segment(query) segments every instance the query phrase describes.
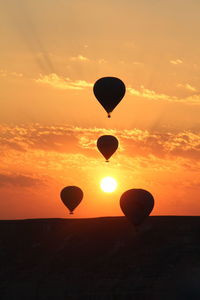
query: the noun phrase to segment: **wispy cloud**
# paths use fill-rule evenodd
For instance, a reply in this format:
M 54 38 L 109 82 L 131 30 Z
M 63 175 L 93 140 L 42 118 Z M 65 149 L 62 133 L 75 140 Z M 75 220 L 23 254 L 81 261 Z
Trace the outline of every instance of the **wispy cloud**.
M 145 64 L 143 62 L 135 61 L 131 64 L 136 65 L 140 66 Z
M 39 78 L 35 80 L 37 83 L 44 84 L 51 86 L 55 88 L 61 89 L 72 90 L 82 90 L 86 88 L 91 87 L 94 85 L 84 80 L 80 80 L 72 81 L 70 78 L 66 77 L 61 77 L 54 73 L 52 73 L 48 75 L 42 75 L 41 73 Z
M 180 103 L 192 105 L 200 105 L 200 96 L 197 92 L 196 88 L 188 83 L 184 84 L 177 84 L 177 88 L 182 88 L 185 90 L 195 93 L 191 96 L 183 97 L 182 98 L 175 96 L 171 96 L 167 94 L 163 93 L 159 93 L 151 89 L 145 88 L 142 84 L 138 90 L 130 86 L 127 87 L 127 91 L 128 91 L 130 95 L 156 101 L 166 101 L 176 103 Z M 68 77 L 59 76 L 57 73 L 52 73 L 47 75 L 40 74 L 39 78 L 35 79 L 36 83 L 42 84 L 53 87 L 58 89 L 69 90 L 83 90 L 88 88 L 92 89 L 94 83 L 83 80 L 73 80 Z M 104 63 L 104 61 L 98 63 Z
M 197 92 L 197 89 L 193 86 L 187 83 L 185 84 L 178 84 L 177 87 L 185 89 L 192 92 Z
M 57 214 L 60 201 L 59 196 L 60 189 L 64 186 L 76 184 L 84 190 L 86 197 L 85 205 L 90 205 L 93 198 L 97 200 L 97 207 L 102 198 L 98 202 L 98 186 L 101 176 L 105 176 L 105 172 L 109 172 L 118 178 L 121 191 L 134 187 L 140 187 L 151 191 L 155 195 L 161 211 L 162 204 L 167 200 L 178 201 L 184 198 L 189 190 L 194 200 L 194 212 L 196 212 L 199 195 L 199 182 L 198 177 L 200 170 L 200 132 L 189 131 L 175 132 L 160 132 L 138 129 L 122 130 L 99 128 L 89 128 L 70 126 L 52 126 L 35 124 L 17 126 L 0 125 L 0 153 L 1 157 L 0 164 L 0 178 L 1 198 L 11 202 L 15 200 L 17 191 L 17 201 L 23 206 L 27 204 L 26 211 L 30 213 L 35 209 L 33 203 L 44 207 L 44 213 L 52 206 L 52 217 Z M 96 141 L 101 134 L 109 134 L 114 135 L 119 139 L 120 149 L 113 156 L 108 166 L 96 147 Z M 1 212 L 7 204 L 2 203 Z M 173 203 L 169 211 L 173 213 Z M 40 216 L 44 214 L 40 211 Z
M 131 95 L 137 96 L 149 99 L 156 100 L 165 100 L 170 101 L 177 100 L 177 98 L 175 97 L 170 97 L 169 95 L 157 93 L 155 91 L 151 90 L 148 89 L 143 86 L 141 86 L 139 91 L 135 89 L 130 87 L 128 88 L 127 89 Z
M 169 132 L 151 132 L 147 130 L 141 130 L 136 128 L 131 130 L 106 130 L 103 128 L 85 128 L 69 126 L 45 126 L 37 124 L 33 124 L 30 126 L 5 126 L 0 128 L 2 134 L 0 140 L 0 146 L 1 162 L 0 162 L 2 185 L 8 184 L 28 186 L 29 185 L 48 183 L 51 179 L 57 182 L 62 181 L 75 169 L 77 174 L 82 173 L 93 172 L 98 168 L 102 169 L 102 156 L 97 149 L 96 144 L 98 137 L 104 134 L 108 134 L 115 135 L 119 141 L 119 149 L 112 158 L 112 168 L 119 172 L 123 166 L 123 172 L 136 172 L 156 170 L 158 172 L 172 172 L 179 170 L 182 172 L 195 172 L 200 171 L 200 132 L 185 131 L 177 133 Z M 24 149 L 20 149 L 23 145 Z
M 0 126 L 1 134 L 0 138 L 1 150 L 12 149 L 16 151 L 28 151 L 36 149 L 40 150 L 49 151 L 71 153 L 88 154 L 83 150 L 97 151 L 96 144 L 98 137 L 104 134 L 108 134 L 115 135 L 119 140 L 120 144 L 121 154 L 125 155 L 132 152 L 132 156 L 143 155 L 141 156 L 150 155 L 161 157 L 176 157 L 174 156 L 187 157 L 193 159 L 200 158 L 200 132 L 186 131 L 176 133 L 170 132 L 166 132 L 162 133 L 158 132 L 152 132 L 135 128 L 131 130 L 110 130 L 102 128 L 85 128 L 70 126 L 42 126 L 37 124 L 33 124 L 26 127 L 20 126 Z
M 180 59 L 176 59 L 174 60 L 170 60 L 170 63 L 176 65 L 182 64 L 184 62 Z
M 90 61 L 90 59 L 82 55 L 76 55 L 78 56 L 70 57 L 71 62 L 72 61 L 77 61 L 86 62 Z
M 16 72 L 12 71 L 12 72 L 2 69 L 0 71 L 0 77 L 23 77 L 23 74 L 21 73 Z
M 100 64 L 104 64 L 108 62 L 104 59 L 99 59 L 98 62 Z
M 0 176 L 0 187 L 11 185 L 10 186 L 28 187 L 31 187 L 42 183 L 42 181 L 37 178 L 32 177 L 30 176 L 18 174 L 6 173 L 8 174 L 1 173 Z
M 185 97 L 180 98 L 175 96 L 170 96 L 166 94 L 162 93 L 157 93 L 156 91 L 148 89 L 143 86 L 141 86 L 140 89 L 135 89 L 131 87 L 128 87 L 127 89 L 130 94 L 134 96 L 140 97 L 145 99 L 166 101 L 176 103 L 181 103 L 193 105 L 200 105 L 200 96 L 199 94 L 195 94 L 191 96 Z M 196 88 L 188 84 L 181 86 L 188 90 L 192 92 L 197 92 Z M 180 87 L 180 86 L 181 85 L 177 86 Z

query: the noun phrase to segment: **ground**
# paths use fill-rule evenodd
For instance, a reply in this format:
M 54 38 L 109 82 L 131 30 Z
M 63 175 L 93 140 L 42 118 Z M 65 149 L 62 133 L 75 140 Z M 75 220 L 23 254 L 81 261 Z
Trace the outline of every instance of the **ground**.
M 200 217 L 182 217 L 164 216 L 154 217 L 149 217 L 140 227 L 136 228 L 123 217 L 111 217 L 88 219 L 41 219 L 0 221 L 0 258 L 1 262 L 0 277 L 0 299 L 5 300 L 25 299 L 29 300 L 36 299 L 42 300 L 51 299 L 59 300 L 70 299 L 200 299 Z

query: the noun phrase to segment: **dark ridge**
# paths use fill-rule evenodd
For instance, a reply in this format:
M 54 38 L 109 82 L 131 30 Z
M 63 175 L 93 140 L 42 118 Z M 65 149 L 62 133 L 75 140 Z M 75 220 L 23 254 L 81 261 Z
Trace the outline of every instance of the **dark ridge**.
M 138 299 L 200 299 L 200 217 L 174 216 L 153 216 L 148 218 L 142 226 L 136 228 L 123 217 L 110 217 L 79 219 L 44 219 L 0 220 L 0 259 L 1 263 L 0 274 L 0 299 L 42 299 Z

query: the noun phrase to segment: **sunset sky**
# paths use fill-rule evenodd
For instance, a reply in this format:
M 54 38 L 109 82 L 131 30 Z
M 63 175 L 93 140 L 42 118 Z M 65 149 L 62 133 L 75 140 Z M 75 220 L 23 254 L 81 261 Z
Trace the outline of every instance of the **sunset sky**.
M 142 188 L 152 193 L 155 199 L 154 215 L 200 215 L 200 38 L 200 0 L 142 0 L 138 1 L 118 0 L 102 1 L 60 0 L 0 0 L 0 34 L 1 38 L 0 59 L 0 219 L 64 217 L 69 217 L 68 212 L 59 197 L 60 191 L 64 186 L 77 185 L 84 191 L 84 199 L 75 212 L 74 217 L 92 217 L 122 215 L 119 205 L 119 200 L 122 193 L 131 188 Z M 99 77 L 112 76 L 118 77 L 125 83 L 127 90 L 125 97 L 112 113 L 112 118 L 108 119 L 104 110 L 93 95 L 93 84 Z M 107 164 L 96 148 L 96 140 L 102 134 L 111 134 L 118 138 L 120 147 Z M 100 180 L 107 176 L 113 176 L 118 182 L 118 189 L 109 195 L 100 190 Z

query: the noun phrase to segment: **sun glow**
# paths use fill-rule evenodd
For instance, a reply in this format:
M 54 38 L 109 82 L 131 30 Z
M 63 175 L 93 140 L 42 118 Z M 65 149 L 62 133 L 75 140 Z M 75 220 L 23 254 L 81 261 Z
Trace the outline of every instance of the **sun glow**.
M 109 193 L 113 192 L 115 191 L 117 187 L 117 183 L 115 179 L 111 177 L 108 176 L 108 177 L 103 178 L 100 183 L 101 188 L 104 192 Z

